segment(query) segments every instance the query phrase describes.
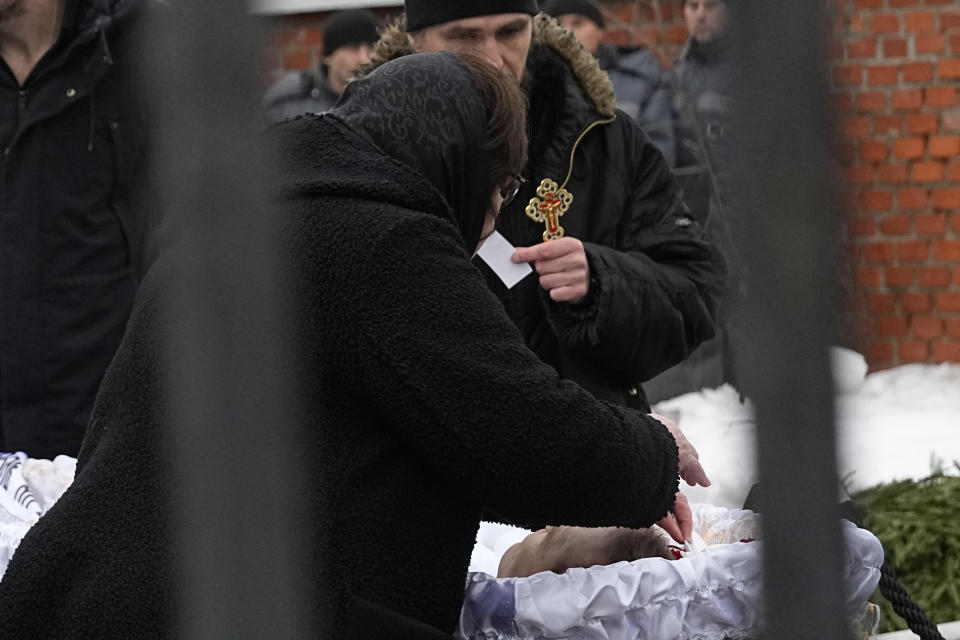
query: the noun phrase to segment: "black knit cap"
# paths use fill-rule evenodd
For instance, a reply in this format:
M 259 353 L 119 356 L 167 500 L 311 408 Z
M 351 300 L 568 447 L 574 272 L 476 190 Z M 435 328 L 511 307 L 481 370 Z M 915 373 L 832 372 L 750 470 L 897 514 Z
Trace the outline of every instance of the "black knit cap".
M 601 28 L 605 27 L 605 23 L 603 15 L 598 5 L 591 0 L 547 0 L 542 7 L 543 12 L 553 17 L 557 17 L 568 14 L 577 14 L 586 17 L 594 22 Z
M 343 46 L 362 44 L 374 44 L 379 38 L 378 29 L 380 24 L 376 16 L 369 11 L 356 9 L 357 10 L 346 10 L 334 13 L 325 22 L 323 30 L 323 55 L 328 56 Z
M 457 20 L 489 15 L 511 13 L 524 13 L 535 16 L 538 12 L 536 0 L 405 0 L 405 9 L 408 32 L 416 31 L 424 28 Z

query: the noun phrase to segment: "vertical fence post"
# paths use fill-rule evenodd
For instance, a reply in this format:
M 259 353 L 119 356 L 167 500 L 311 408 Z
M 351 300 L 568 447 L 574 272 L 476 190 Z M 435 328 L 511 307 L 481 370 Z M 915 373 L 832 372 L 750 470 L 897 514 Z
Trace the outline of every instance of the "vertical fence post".
M 303 527 L 296 522 L 297 502 L 308 499 L 301 487 L 294 452 L 295 421 L 290 418 L 288 337 L 282 324 L 287 304 L 280 293 L 280 252 L 269 226 L 270 210 L 264 188 L 266 175 L 256 71 L 260 48 L 259 33 L 243 2 L 235 0 L 201 0 L 165 4 L 148 32 L 149 54 L 146 67 L 154 97 L 155 188 L 167 237 L 175 238 L 177 276 L 169 312 L 177 318 L 177 331 L 167 337 L 170 372 L 166 433 L 175 485 L 173 562 L 179 577 L 178 637 L 207 640 L 213 638 L 273 640 L 312 637 L 303 619 Z
M 758 423 L 757 447 L 764 535 L 766 638 L 836 640 L 849 637 L 844 609 L 832 384 L 827 349 L 837 334 L 835 247 L 839 223 L 833 183 L 830 117 L 825 58 L 825 2 L 799 2 L 795 0 L 737 0 L 729 4 L 733 11 L 737 45 L 736 116 L 732 137 L 740 177 L 737 191 L 742 203 L 738 233 L 752 297 L 745 310 L 751 323 L 750 342 L 739 357 L 744 388 L 755 403 Z

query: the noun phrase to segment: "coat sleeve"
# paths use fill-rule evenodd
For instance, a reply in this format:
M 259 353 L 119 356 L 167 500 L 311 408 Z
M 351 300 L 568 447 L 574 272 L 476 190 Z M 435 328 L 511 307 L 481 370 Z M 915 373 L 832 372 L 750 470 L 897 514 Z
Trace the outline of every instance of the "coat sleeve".
M 357 279 L 356 325 L 363 347 L 355 357 L 365 397 L 439 481 L 515 523 L 550 522 L 586 526 L 647 526 L 667 514 L 677 489 L 677 446 L 667 430 L 648 416 L 596 400 L 576 384 L 563 380 L 524 345 L 522 338 L 458 242 L 456 231 L 448 222 L 419 218 L 393 226 L 387 239 L 376 245 Z
M 697 346 L 715 335 L 719 304 L 724 288 L 726 269 L 723 256 L 691 217 L 682 201 L 682 193 L 661 156 L 641 132 L 629 126 L 624 128 L 625 144 L 633 146 L 633 183 L 631 193 L 620 219 L 617 247 L 584 242 L 592 277 L 591 303 L 585 307 L 546 301 L 550 323 L 564 347 L 585 355 L 606 370 L 615 371 L 630 381 L 643 382 L 687 357 Z
M 638 124 L 647 134 L 664 156 L 667 166 L 672 167 L 676 165 L 676 145 L 671 114 L 671 104 L 672 98 L 669 86 L 658 82 L 650 96 L 646 105 L 639 114 Z

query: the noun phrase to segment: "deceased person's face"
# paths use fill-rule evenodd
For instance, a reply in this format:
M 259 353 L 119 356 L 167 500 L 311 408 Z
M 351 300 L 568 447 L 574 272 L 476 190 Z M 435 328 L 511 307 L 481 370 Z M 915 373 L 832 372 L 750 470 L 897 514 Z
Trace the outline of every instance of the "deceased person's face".
M 524 540 L 511 546 L 504 554 L 499 565 L 498 577 L 526 577 L 544 571 L 563 573 L 569 568 L 611 564 L 625 560 L 629 561 L 649 557 L 671 558 L 666 537 L 652 529 L 633 529 L 618 527 L 594 528 L 561 526 L 548 527 L 528 535 Z

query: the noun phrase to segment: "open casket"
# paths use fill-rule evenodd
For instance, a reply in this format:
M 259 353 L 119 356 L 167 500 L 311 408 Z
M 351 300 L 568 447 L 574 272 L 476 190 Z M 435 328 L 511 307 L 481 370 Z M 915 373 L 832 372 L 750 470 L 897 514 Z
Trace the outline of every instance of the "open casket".
M 544 572 L 525 578 L 495 578 L 500 558 L 509 546 L 530 534 L 528 530 L 492 523 L 481 523 L 472 557 L 458 633 L 461 639 L 518 639 L 567 638 L 609 640 L 670 639 L 731 640 L 759 637 L 762 618 L 762 567 L 759 516 L 753 512 L 693 504 L 695 534 L 688 549 L 680 559 L 651 558 L 587 568 L 573 568 L 562 574 Z M 25 532 L 51 507 L 72 482 L 76 460 L 62 455 L 53 461 L 28 459 L 23 453 L 0 454 L 0 578 Z M 846 608 L 852 624 L 875 634 L 877 618 L 867 614 L 867 601 L 879 582 L 884 553 L 879 540 L 869 532 L 843 520 L 845 547 Z
M 568 638 L 610 640 L 671 639 L 723 640 L 760 637 L 762 620 L 762 551 L 758 513 L 694 504 L 694 540 L 680 559 L 649 558 L 603 566 L 569 569 L 563 575 L 545 571 L 526 578 L 495 578 L 500 557 L 508 547 L 531 532 L 500 524 L 483 523 L 479 531 L 466 586 L 466 594 L 458 632 L 462 639 L 499 639 Z M 843 520 L 846 609 L 852 625 L 868 635 L 876 632 L 877 615 L 867 600 L 879 583 L 883 554 L 881 543 L 873 534 Z

